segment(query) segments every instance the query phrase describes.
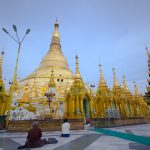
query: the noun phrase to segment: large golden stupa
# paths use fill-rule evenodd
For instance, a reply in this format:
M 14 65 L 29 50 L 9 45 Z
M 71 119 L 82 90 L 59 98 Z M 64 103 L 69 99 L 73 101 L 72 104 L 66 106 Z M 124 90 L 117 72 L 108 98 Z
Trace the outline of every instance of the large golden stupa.
M 46 88 L 50 79 L 51 73 L 52 68 L 53 68 L 54 74 L 54 79 L 56 84 L 56 88 L 59 94 L 63 96 L 65 90 L 69 89 L 73 81 L 73 74 L 71 70 L 69 68 L 66 58 L 65 58 L 61 49 L 60 37 L 58 29 L 59 27 L 58 21 L 56 19 L 56 22 L 54 26 L 54 30 L 51 42 L 50 47 L 47 53 L 43 58 L 39 66 L 35 71 L 25 78 L 20 82 L 20 87 L 27 85 L 32 88 L 33 87 L 34 87 L 36 83 L 37 88 L 37 92 L 39 95 L 40 96 L 41 91 L 42 93 L 42 86 L 44 89 L 44 87 Z M 33 95 L 30 93 L 29 91 L 29 95 Z
M 60 36 L 58 30 L 59 26 L 57 19 L 54 25 L 54 31 L 53 33 L 51 42 L 50 47 L 47 53 L 43 58 L 40 63 L 39 67 L 32 72 L 34 73 L 32 73 L 23 79 L 19 81 L 16 81 L 13 93 L 12 103 L 13 109 L 16 109 L 17 107 L 21 107 L 33 112 L 39 115 L 39 116 L 44 113 L 44 115 L 50 114 L 50 112 L 54 112 L 55 110 L 55 116 L 61 116 L 61 113 L 64 109 L 63 100 L 64 102 L 65 95 L 70 88 L 73 82 L 74 76 L 72 72 L 69 68 L 66 58 L 65 58 L 61 49 Z M 48 104 L 48 99 L 45 95 L 46 93 L 49 89 L 49 83 L 51 79 L 51 75 L 53 79 L 55 84 L 55 91 L 56 93 L 50 108 L 50 104 Z M 53 74 L 51 73 L 53 70 Z

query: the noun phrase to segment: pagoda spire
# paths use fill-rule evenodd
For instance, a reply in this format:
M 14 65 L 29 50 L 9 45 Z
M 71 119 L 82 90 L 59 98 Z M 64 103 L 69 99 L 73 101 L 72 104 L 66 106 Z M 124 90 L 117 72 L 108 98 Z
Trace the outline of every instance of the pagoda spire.
M 3 61 L 4 49 L 3 50 L 1 53 L 0 60 L 0 79 L 2 82 L 2 65 Z
M 1 89 L 0 90 L 4 90 L 5 89 L 3 80 L 2 75 L 2 71 L 3 61 L 4 49 L 3 49 L 1 53 L 0 60 L 0 87 Z
M 61 67 L 61 69 L 65 69 L 71 73 L 71 72 L 68 65 L 66 58 L 65 58 L 61 49 L 60 37 L 58 28 L 59 28 L 58 20 L 56 18 L 56 21 L 54 25 L 54 30 L 51 41 L 50 46 L 50 47 L 47 53 L 43 58 L 41 62 L 39 67 L 35 70 L 34 74 L 40 73 L 41 75 L 41 70 L 42 72 L 44 67 L 44 70 L 47 69 L 51 68 L 53 65 L 54 69 L 56 67 L 60 69 Z M 57 74 L 58 74 L 56 70 L 55 72 Z
M 76 67 L 75 78 L 78 79 L 82 79 L 80 73 L 78 63 L 78 56 L 77 53 L 75 58 L 76 60 Z
M 50 80 L 48 86 L 49 87 L 55 87 L 56 85 L 54 79 L 54 74 L 53 67 L 52 67 Z
M 119 85 L 116 75 L 114 66 L 113 68 L 113 78 L 114 82 L 113 85 L 114 87 L 118 87 Z
M 107 85 L 106 84 L 106 80 L 105 82 L 104 77 L 102 69 L 102 65 L 100 64 L 99 63 L 100 73 L 100 80 L 99 84 Z
M 59 25 L 57 17 L 56 19 L 56 23 L 55 21 L 54 28 L 53 37 L 57 37 L 60 38 L 59 31 L 58 32 Z
M 147 89 L 147 93 L 146 91 L 144 98 L 145 96 L 145 99 L 149 101 L 150 97 L 150 79 L 147 79 L 148 84 Z M 146 53 L 147 51 L 148 61 L 148 66 L 147 64 L 148 68 L 148 75 L 150 78 L 150 53 L 148 47 L 145 47 Z M 149 105 L 149 102 L 148 103 Z
M 150 53 L 148 47 L 146 45 L 145 49 L 147 53 L 148 58 L 150 61 Z
M 134 83 L 133 81 L 134 85 L 134 95 L 139 95 L 139 92 L 138 87 L 135 81 Z
M 148 47 L 145 47 L 147 53 L 148 59 L 148 70 L 149 72 L 148 71 L 150 77 L 150 53 Z M 150 80 L 148 80 L 148 85 L 150 85 Z
M 61 49 L 60 38 L 59 31 L 58 30 L 59 26 L 57 18 L 56 21 L 54 25 L 54 30 L 51 43 L 50 48 L 51 52 L 53 50 L 57 51 L 56 50 L 62 53 Z
M 127 77 L 123 76 L 123 81 L 122 86 L 123 90 L 128 91 L 129 91 L 126 80 L 126 78 Z

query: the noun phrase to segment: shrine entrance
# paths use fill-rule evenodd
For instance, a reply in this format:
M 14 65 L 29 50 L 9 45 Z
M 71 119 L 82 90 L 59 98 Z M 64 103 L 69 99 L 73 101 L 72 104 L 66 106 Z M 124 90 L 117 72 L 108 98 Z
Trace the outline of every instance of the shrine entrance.
M 83 103 L 83 108 L 85 116 L 85 119 L 90 119 L 90 107 L 89 100 L 86 98 L 84 98 Z

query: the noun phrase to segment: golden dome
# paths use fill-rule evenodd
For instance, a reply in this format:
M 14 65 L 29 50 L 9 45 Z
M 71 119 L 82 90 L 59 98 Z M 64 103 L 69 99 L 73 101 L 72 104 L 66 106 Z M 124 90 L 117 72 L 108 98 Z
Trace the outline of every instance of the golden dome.
M 56 22 L 54 25 L 54 30 L 51 42 L 50 47 L 47 53 L 43 58 L 38 68 L 30 75 L 26 78 L 43 77 L 50 77 L 51 75 L 52 66 L 54 71 L 54 76 L 57 77 L 61 75 L 61 76 L 65 76 L 67 78 L 73 78 L 73 74 L 69 68 L 67 61 L 62 52 L 61 48 L 59 32 L 58 30 L 59 26 L 57 19 Z
M 65 90 L 66 85 L 70 85 L 68 86 L 70 87 L 73 81 L 73 76 L 74 76 L 72 72 L 69 68 L 66 58 L 65 58 L 61 49 L 60 39 L 59 30 L 58 32 L 59 25 L 57 19 L 56 22 L 54 25 L 54 31 L 52 35 L 52 39 L 51 42 L 50 47 L 47 53 L 43 58 L 40 63 L 39 67 L 28 76 L 20 81 L 20 85 L 23 86 L 28 82 L 30 87 L 34 81 L 33 79 L 36 78 L 37 84 L 38 87 L 37 92 L 40 92 L 40 88 L 44 85 L 48 86 L 49 81 L 51 76 L 51 72 L 52 68 L 54 72 L 54 80 L 56 84 L 56 89 L 59 90 L 59 93 L 63 94 Z

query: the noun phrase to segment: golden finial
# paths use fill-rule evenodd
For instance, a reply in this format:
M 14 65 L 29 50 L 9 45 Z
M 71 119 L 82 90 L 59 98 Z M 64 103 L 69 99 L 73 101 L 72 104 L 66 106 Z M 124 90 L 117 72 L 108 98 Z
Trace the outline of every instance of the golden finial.
M 106 82 L 105 82 L 103 73 L 102 69 L 102 65 L 100 64 L 99 63 L 100 71 L 100 84 L 106 84 Z
M 150 59 L 150 54 L 149 50 L 147 46 L 145 46 L 145 49 L 147 53 L 148 58 Z
M 60 37 L 59 34 L 58 30 L 59 26 L 57 18 L 56 17 L 56 21 L 54 25 L 55 29 L 54 30 L 53 36 L 56 37 Z
M 3 50 L 1 52 L 2 60 L 5 53 L 4 47 Z
M 81 77 L 78 64 L 78 56 L 77 53 L 75 58 L 76 60 L 76 70 L 75 77 L 77 78 L 81 78 Z
M 49 87 L 55 87 L 56 85 L 54 80 L 54 76 L 53 65 L 52 67 L 50 80 L 48 86 Z
M 115 68 L 113 66 L 113 73 L 114 85 L 112 86 L 119 86 L 119 85 L 118 81 L 116 77 Z
M 55 27 L 59 27 L 58 19 L 56 17 L 55 26 Z
M 1 52 L 1 55 L 0 60 L 1 58 L 1 62 L 2 64 L 3 57 L 5 53 L 4 48 L 3 49 Z

